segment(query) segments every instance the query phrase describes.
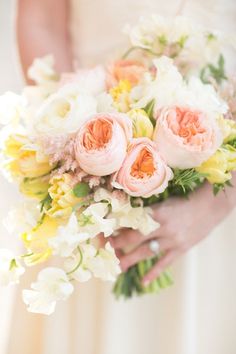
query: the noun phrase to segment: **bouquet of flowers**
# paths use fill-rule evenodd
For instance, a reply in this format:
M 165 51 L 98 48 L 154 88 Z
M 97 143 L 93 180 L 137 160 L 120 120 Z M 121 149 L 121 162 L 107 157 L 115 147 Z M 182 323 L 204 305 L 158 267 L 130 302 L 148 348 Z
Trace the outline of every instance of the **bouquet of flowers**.
M 168 270 L 144 289 L 141 279 L 161 255 L 154 252 L 153 257 L 132 267 L 126 273 L 121 273 L 118 259 L 108 239 L 117 235 L 123 227 L 140 231 L 144 238 L 161 226 L 152 217 L 151 204 L 159 203 L 171 196 L 186 196 L 204 183 L 211 183 L 215 194 L 230 184 L 232 170 L 236 170 L 236 164 L 235 81 L 225 75 L 223 49 L 226 39 L 222 35 L 192 24 L 189 20 L 179 17 L 172 21 L 155 16 L 140 20 L 137 26 L 124 29 L 131 41 L 131 48 L 119 59 L 91 69 L 82 69 L 72 73 L 57 74 L 54 69 L 52 56 L 35 60 L 29 71 L 29 76 L 37 85 L 26 87 L 21 95 L 8 92 L 0 97 L 0 122 L 4 126 L 1 131 L 1 169 L 8 178 L 18 185 L 24 198 L 19 208 L 10 212 L 5 224 L 11 232 L 19 235 L 25 249 L 21 255 L 14 255 L 11 250 L 0 249 L 0 284 L 5 285 L 18 282 L 25 270 L 23 265 L 30 266 L 47 262 L 38 275 L 37 281 L 31 284 L 31 290 L 23 290 L 23 300 L 31 312 L 49 314 L 53 313 L 57 301 L 66 299 L 73 293 L 74 281 L 84 282 L 93 277 L 115 282 L 114 291 L 117 297 L 154 292 L 173 284 Z M 107 241 L 101 245 L 98 239 L 101 233 Z

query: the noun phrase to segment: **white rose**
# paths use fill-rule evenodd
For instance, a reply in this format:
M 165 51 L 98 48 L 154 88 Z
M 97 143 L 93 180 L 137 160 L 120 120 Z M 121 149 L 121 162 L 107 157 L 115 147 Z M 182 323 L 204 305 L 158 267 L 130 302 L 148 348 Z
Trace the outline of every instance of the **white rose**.
M 36 121 L 35 128 L 38 133 L 52 135 L 61 135 L 75 132 L 97 111 L 97 101 L 93 96 L 87 93 L 83 93 L 77 85 L 70 84 L 63 87 L 45 101 L 40 108 L 36 116 Z
M 16 94 L 12 92 L 6 92 L 6 93 L 0 96 L 0 124 L 5 125 L 12 123 L 18 123 L 21 117 L 25 110 L 25 108 L 27 103 L 25 98 L 21 95 Z
M 0 285 L 3 286 L 19 283 L 19 279 L 21 275 L 25 272 L 25 270 L 18 262 L 15 258 L 13 253 L 10 250 L 6 249 L 0 249 Z
M 58 268 L 51 267 L 43 269 L 38 275 L 38 279 L 36 283 L 32 283 L 31 288 L 34 290 L 23 290 L 23 301 L 28 307 L 29 312 L 38 313 L 49 315 L 53 313 L 55 309 L 57 301 L 61 300 L 65 300 L 72 294 L 73 290 L 73 286 L 70 282 L 66 274 L 63 270 Z

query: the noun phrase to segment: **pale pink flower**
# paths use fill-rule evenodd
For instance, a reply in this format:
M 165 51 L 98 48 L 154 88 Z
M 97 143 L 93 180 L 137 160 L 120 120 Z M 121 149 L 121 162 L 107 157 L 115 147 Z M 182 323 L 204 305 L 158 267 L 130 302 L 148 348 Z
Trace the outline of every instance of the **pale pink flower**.
M 169 166 L 182 169 L 197 167 L 215 153 L 218 147 L 222 144 L 223 138 L 220 128 L 215 118 L 203 112 L 184 107 L 174 107 L 161 110 L 158 114 L 156 127 L 154 133 L 153 139 L 157 144 L 159 150 Z
M 127 80 L 133 85 L 137 85 L 140 80 L 144 74 L 147 70 L 144 65 L 140 62 L 135 60 L 118 60 L 113 63 L 108 67 L 107 80 L 107 84 L 108 88 L 115 86 L 121 80 Z
M 127 147 L 129 141 L 132 137 L 132 123 L 129 117 L 123 114 L 116 113 L 112 114 L 104 113 L 96 114 L 87 122 L 81 127 L 77 134 L 75 141 L 75 156 L 81 168 L 89 174 L 97 176 L 104 176 L 109 175 L 119 170 L 126 155 Z
M 169 182 L 173 177 L 173 172 L 167 165 L 159 153 L 156 144 L 147 138 L 140 138 L 132 140 L 129 146 L 128 153 L 119 171 L 114 174 L 112 183 L 115 188 L 123 189 L 128 194 L 135 197 L 148 197 L 162 193 L 167 187 Z

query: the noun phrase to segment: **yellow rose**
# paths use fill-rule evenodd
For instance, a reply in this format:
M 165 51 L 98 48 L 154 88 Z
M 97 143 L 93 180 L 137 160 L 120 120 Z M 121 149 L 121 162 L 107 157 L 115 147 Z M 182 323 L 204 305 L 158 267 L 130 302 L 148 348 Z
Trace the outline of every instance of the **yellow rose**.
M 207 175 L 206 177 L 209 182 L 213 184 L 222 184 L 228 181 L 233 177 L 229 171 L 236 170 L 236 149 L 228 145 L 224 147 L 219 149 L 210 159 L 205 162 L 199 167 L 196 170 L 199 172 Z
M 236 122 L 233 120 L 229 119 L 225 119 L 225 118 L 221 116 L 218 120 L 219 124 L 223 134 L 224 139 L 224 143 L 226 143 L 235 139 L 236 139 Z
M 51 254 L 51 250 L 48 244 L 48 239 L 55 236 L 58 226 L 58 224 L 56 220 L 45 215 L 42 220 L 42 221 L 37 224 L 31 231 L 22 235 L 22 240 L 24 241 L 25 247 L 30 251 L 30 256 L 25 257 L 25 262 L 29 265 L 42 262 L 46 260 Z
M 131 83 L 127 80 L 120 80 L 117 86 L 110 89 L 110 93 L 113 99 L 115 108 L 116 108 L 121 112 L 127 112 L 130 108 L 129 109 L 130 103 L 130 92 L 132 87 Z
M 130 118 L 131 118 L 133 125 L 133 132 L 134 138 L 143 137 L 147 137 L 151 139 L 153 135 L 153 126 L 147 114 L 144 110 L 140 109 L 132 109 L 127 113 Z
M 20 186 L 20 191 L 25 195 L 29 197 L 34 198 L 41 200 L 45 198 L 47 196 L 49 187 L 49 181 L 44 177 L 40 177 L 42 178 L 25 178 L 21 181 Z
M 52 201 L 50 209 L 44 211 L 50 216 L 56 218 L 69 218 L 73 210 L 73 207 L 81 201 L 81 198 L 78 198 L 74 195 L 72 187 L 72 177 L 66 173 L 61 176 L 54 176 L 50 181 L 50 187 L 48 191 Z

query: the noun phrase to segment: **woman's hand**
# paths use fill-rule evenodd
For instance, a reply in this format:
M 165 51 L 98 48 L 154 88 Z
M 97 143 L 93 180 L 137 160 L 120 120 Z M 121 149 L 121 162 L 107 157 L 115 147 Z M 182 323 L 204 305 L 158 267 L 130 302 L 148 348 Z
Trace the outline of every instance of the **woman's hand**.
M 160 251 L 163 256 L 143 279 L 143 284 L 147 285 L 153 280 L 159 277 L 163 270 L 182 254 L 206 237 L 213 229 L 229 212 L 233 207 L 236 202 L 236 188 L 228 189 L 226 194 L 222 193 L 214 198 L 211 185 L 205 185 L 199 190 L 193 193 L 189 199 L 181 198 L 172 198 L 160 204 L 153 206 L 154 217 L 161 225 L 159 229 L 147 237 L 145 237 L 138 232 L 130 229 L 124 229 L 120 235 L 111 239 L 111 244 L 116 250 L 117 254 L 121 255 L 121 251 L 128 247 L 133 249 L 130 251 L 122 254 L 120 258 L 122 270 L 125 271 L 130 267 L 143 260 L 154 255 L 150 248 L 150 240 L 157 239 L 160 247 Z

